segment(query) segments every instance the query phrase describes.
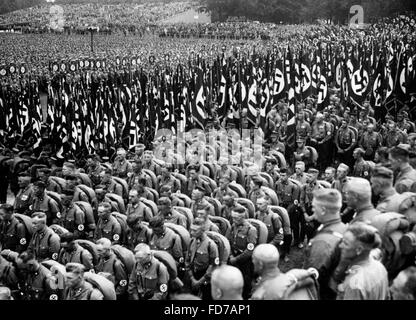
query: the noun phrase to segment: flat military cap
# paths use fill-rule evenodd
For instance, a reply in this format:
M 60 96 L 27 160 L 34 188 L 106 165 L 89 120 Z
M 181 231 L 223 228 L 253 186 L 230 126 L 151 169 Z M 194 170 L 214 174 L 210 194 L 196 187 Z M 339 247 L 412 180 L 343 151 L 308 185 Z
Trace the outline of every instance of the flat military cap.
M 349 168 L 346 164 L 342 163 L 340 163 L 338 167 L 338 169 L 349 170 Z
M 46 184 L 42 181 L 36 181 L 33 185 L 36 187 L 43 188 L 43 189 L 46 188 Z
M 317 169 L 313 168 L 309 168 L 308 171 L 309 174 L 319 174 L 319 171 Z
M 360 154 L 360 155 L 364 155 L 365 153 L 365 151 L 361 148 L 357 147 L 359 148 L 357 148 L 353 151 Z
M 375 166 L 374 171 L 373 169 L 372 177 L 376 178 L 377 177 L 388 179 L 393 179 L 393 171 L 383 166 Z
M 305 163 L 302 161 L 297 161 L 295 165 L 295 167 L 299 167 L 305 169 Z
M 393 158 L 402 157 L 408 157 L 409 155 L 408 145 L 404 144 L 400 144 L 394 147 L 390 150 L 390 154 Z
M 337 189 L 327 188 L 322 188 L 314 191 L 313 194 L 314 199 L 317 201 L 325 203 L 325 207 L 328 207 L 341 208 L 342 204 L 342 198 L 341 194 Z
M 18 176 L 23 177 L 30 177 L 31 175 L 29 171 L 23 171 L 19 173 L 18 172 Z

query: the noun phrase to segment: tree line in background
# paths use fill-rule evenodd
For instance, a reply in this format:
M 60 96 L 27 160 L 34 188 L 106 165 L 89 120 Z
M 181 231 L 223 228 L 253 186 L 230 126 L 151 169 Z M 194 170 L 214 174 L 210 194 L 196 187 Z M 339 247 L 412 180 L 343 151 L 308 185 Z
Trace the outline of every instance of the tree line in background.
M 415 7 L 414 0 L 207 0 L 207 5 L 212 13 L 212 21 L 225 21 L 228 16 L 244 16 L 255 21 L 281 23 L 291 23 L 312 22 L 318 19 L 327 19 L 334 23 L 346 23 L 348 20 L 350 7 L 354 5 L 361 5 L 364 10 L 364 22 L 370 22 L 381 17 L 388 16 L 411 10 Z

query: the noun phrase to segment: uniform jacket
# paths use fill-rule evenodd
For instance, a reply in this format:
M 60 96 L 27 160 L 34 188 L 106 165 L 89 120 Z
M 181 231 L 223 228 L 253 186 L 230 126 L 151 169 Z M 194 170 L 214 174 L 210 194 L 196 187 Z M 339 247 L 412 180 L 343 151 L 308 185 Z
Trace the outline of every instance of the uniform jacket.
M 0 222 L 0 243 L 2 246 L 2 250 L 9 249 L 20 253 L 26 249 L 30 239 L 28 234 L 26 234 L 26 228 L 23 223 L 19 222 L 19 221 L 16 217 L 12 217 L 11 221 L 5 222 L 7 221 Z
M 152 211 L 145 205 L 141 202 L 135 205 L 129 203 L 126 209 L 126 215 L 128 216 L 134 213 L 139 214 L 137 215 L 141 216 L 143 221 L 149 222 L 153 215 L 152 216 Z
M 121 238 L 121 227 L 117 219 L 110 215 L 109 219 L 105 219 L 99 218 L 95 232 L 94 237 L 97 240 L 104 237 L 105 238 L 109 239 L 114 244 L 120 243 L 119 242 Z
M 152 257 L 151 261 L 143 267 L 140 263 L 136 263 L 132 273 L 129 279 L 128 292 L 130 300 L 162 300 L 166 299 L 167 293 L 167 287 L 169 279 L 169 275 L 167 269 L 163 263 L 159 262 L 156 258 Z
M 181 240 L 179 236 L 172 230 L 166 227 L 165 228 L 165 232 L 160 236 L 153 234 L 149 244 L 150 248 L 154 250 L 161 250 L 169 252 L 173 257 L 177 261 L 182 262 L 183 258 L 183 252 Z
M 49 259 L 57 260 L 60 249 L 60 239 L 58 235 L 51 229 L 49 227 L 45 226 L 43 230 L 35 232 L 32 237 L 29 243 L 28 251 L 33 252 L 37 260 L 41 261 Z
M 254 247 L 257 245 L 257 241 L 258 237 L 256 228 L 249 223 L 250 222 L 245 221 L 244 224 L 240 225 L 233 224 L 229 239 L 230 241 L 232 254 L 236 259 L 236 264 L 242 264 L 249 263 L 251 258 Z
M 342 223 L 340 218 L 335 219 L 327 222 L 319 227 L 317 233 L 308 245 L 304 267 L 306 269 L 312 267 L 318 270 L 319 274 L 318 280 L 321 288 L 321 298 L 326 299 L 335 299 L 335 294 L 329 287 L 329 281 L 331 276 L 338 264 L 340 257 L 340 253 L 338 246 L 347 227 L 344 223 Z
M 96 273 L 103 272 L 111 274 L 113 283 L 114 283 L 117 296 L 123 295 L 127 290 L 127 284 L 128 278 L 126 270 L 123 264 L 116 256 L 112 251 L 110 255 L 107 259 L 100 258 L 95 268 Z

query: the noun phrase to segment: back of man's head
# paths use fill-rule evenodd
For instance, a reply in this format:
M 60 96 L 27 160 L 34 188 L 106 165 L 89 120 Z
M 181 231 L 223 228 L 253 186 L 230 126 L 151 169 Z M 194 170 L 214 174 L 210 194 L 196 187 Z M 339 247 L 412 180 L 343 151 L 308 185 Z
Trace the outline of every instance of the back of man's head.
M 212 296 L 214 300 L 242 299 L 242 294 L 244 283 L 243 275 L 239 269 L 235 267 L 227 265 L 223 265 L 215 269 L 212 273 L 211 280 L 212 290 Z

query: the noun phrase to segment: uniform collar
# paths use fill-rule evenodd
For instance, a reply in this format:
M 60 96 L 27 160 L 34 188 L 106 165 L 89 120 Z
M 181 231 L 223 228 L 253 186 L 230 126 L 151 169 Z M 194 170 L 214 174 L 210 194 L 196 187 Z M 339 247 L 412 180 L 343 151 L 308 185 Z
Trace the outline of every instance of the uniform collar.
M 320 224 L 322 225 L 318 227 L 318 231 L 319 231 L 325 228 L 330 226 L 341 222 L 341 218 L 339 217 L 332 219 L 325 222 L 326 223 Z

